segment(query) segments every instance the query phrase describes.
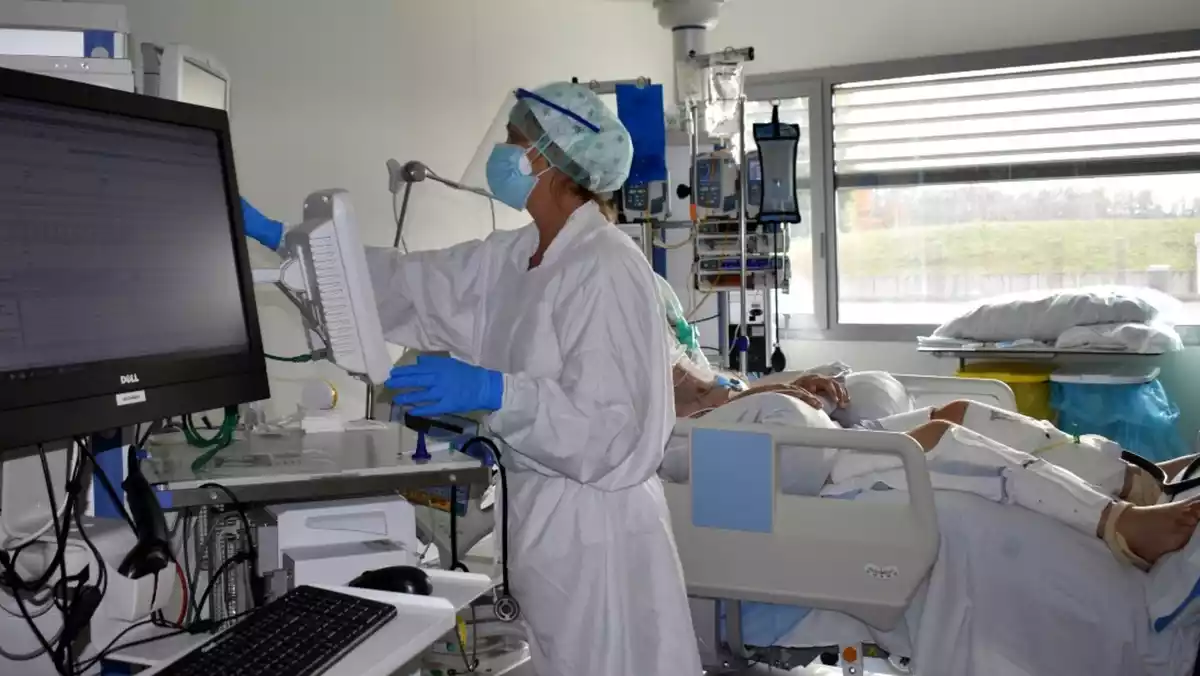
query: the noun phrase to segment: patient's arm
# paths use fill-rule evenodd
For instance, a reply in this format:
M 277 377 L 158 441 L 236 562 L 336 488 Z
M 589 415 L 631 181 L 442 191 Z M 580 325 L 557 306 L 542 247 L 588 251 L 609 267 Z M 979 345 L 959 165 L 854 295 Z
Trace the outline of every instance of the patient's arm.
M 791 396 L 816 409 L 822 409 L 822 401 L 816 394 L 789 384 L 769 384 L 752 386 L 747 391 L 733 394 L 728 401 L 734 401 L 749 396 L 771 392 L 775 392 Z

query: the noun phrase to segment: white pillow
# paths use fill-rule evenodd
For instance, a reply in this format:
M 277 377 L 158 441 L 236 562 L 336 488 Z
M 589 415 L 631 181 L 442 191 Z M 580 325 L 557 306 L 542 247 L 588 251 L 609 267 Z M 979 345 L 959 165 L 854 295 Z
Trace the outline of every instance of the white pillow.
M 1065 349 L 1072 348 L 1087 348 L 1145 354 L 1154 354 L 1181 351 L 1183 346 L 1181 337 L 1173 327 L 1161 322 L 1154 322 L 1150 324 L 1135 323 L 1105 324 L 1074 327 L 1065 331 L 1056 341 L 1056 347 Z
M 984 301 L 971 310 L 940 326 L 934 333 L 934 337 L 963 339 L 990 342 L 1029 339 L 1054 343 L 1067 329 L 1079 326 L 1100 324 L 1149 323 L 1156 318 L 1168 318 L 1177 302 L 1164 294 L 1145 289 L 1130 289 L 1122 287 L 1096 287 L 1092 288 L 1005 296 Z

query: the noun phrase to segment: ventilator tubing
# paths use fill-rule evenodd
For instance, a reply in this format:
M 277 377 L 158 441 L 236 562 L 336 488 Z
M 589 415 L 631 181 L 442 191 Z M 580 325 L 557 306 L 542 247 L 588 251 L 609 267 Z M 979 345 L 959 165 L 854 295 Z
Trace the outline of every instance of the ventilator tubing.
M 1104 509 L 1113 503 L 1113 498 L 1102 493 L 1074 474 L 1041 459 L 1006 446 L 964 427 L 951 426 L 934 448 L 927 453 L 927 461 L 936 488 L 940 482 L 938 475 L 963 473 L 977 476 L 982 469 L 995 469 L 1001 478 L 1003 491 L 1000 501 L 1009 504 L 1016 504 L 1059 521 L 1094 538 Z
M 965 411 L 962 426 L 1013 449 L 1033 455 L 1077 475 L 1109 496 L 1120 496 L 1130 466 L 1121 459 L 1121 446 L 1107 439 L 1096 435 L 1085 435 L 1079 438 L 1057 429 L 1050 423 L 971 401 Z M 1162 492 L 1147 474 L 1152 487 L 1135 481 L 1135 488 L 1143 493 Z M 1154 502 L 1141 502 L 1130 497 L 1133 504 L 1155 504 L 1159 495 L 1153 495 Z M 1150 497 L 1139 493 L 1139 499 Z

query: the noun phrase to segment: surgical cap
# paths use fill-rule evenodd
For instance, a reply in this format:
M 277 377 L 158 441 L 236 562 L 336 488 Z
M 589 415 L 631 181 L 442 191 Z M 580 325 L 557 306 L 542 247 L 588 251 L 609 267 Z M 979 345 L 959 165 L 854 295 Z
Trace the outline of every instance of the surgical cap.
M 633 156 L 633 147 L 630 135 L 615 113 L 611 111 L 591 89 L 584 85 L 562 82 L 548 85 L 531 92 L 518 91 L 516 104 L 510 114 L 509 122 L 526 136 L 551 164 L 581 186 L 595 193 L 610 193 L 620 188 L 628 178 Z

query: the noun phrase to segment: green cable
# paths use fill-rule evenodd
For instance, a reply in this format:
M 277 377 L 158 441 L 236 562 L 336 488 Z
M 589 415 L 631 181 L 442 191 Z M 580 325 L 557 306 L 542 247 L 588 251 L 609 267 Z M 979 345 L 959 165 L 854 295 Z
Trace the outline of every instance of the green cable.
M 237 407 L 226 407 L 224 418 L 216 434 L 210 438 L 204 437 L 195 427 L 190 415 L 183 417 L 182 429 L 188 444 L 206 450 L 192 462 L 192 471 L 200 471 L 217 453 L 230 445 L 234 440 L 234 433 L 240 418 Z

